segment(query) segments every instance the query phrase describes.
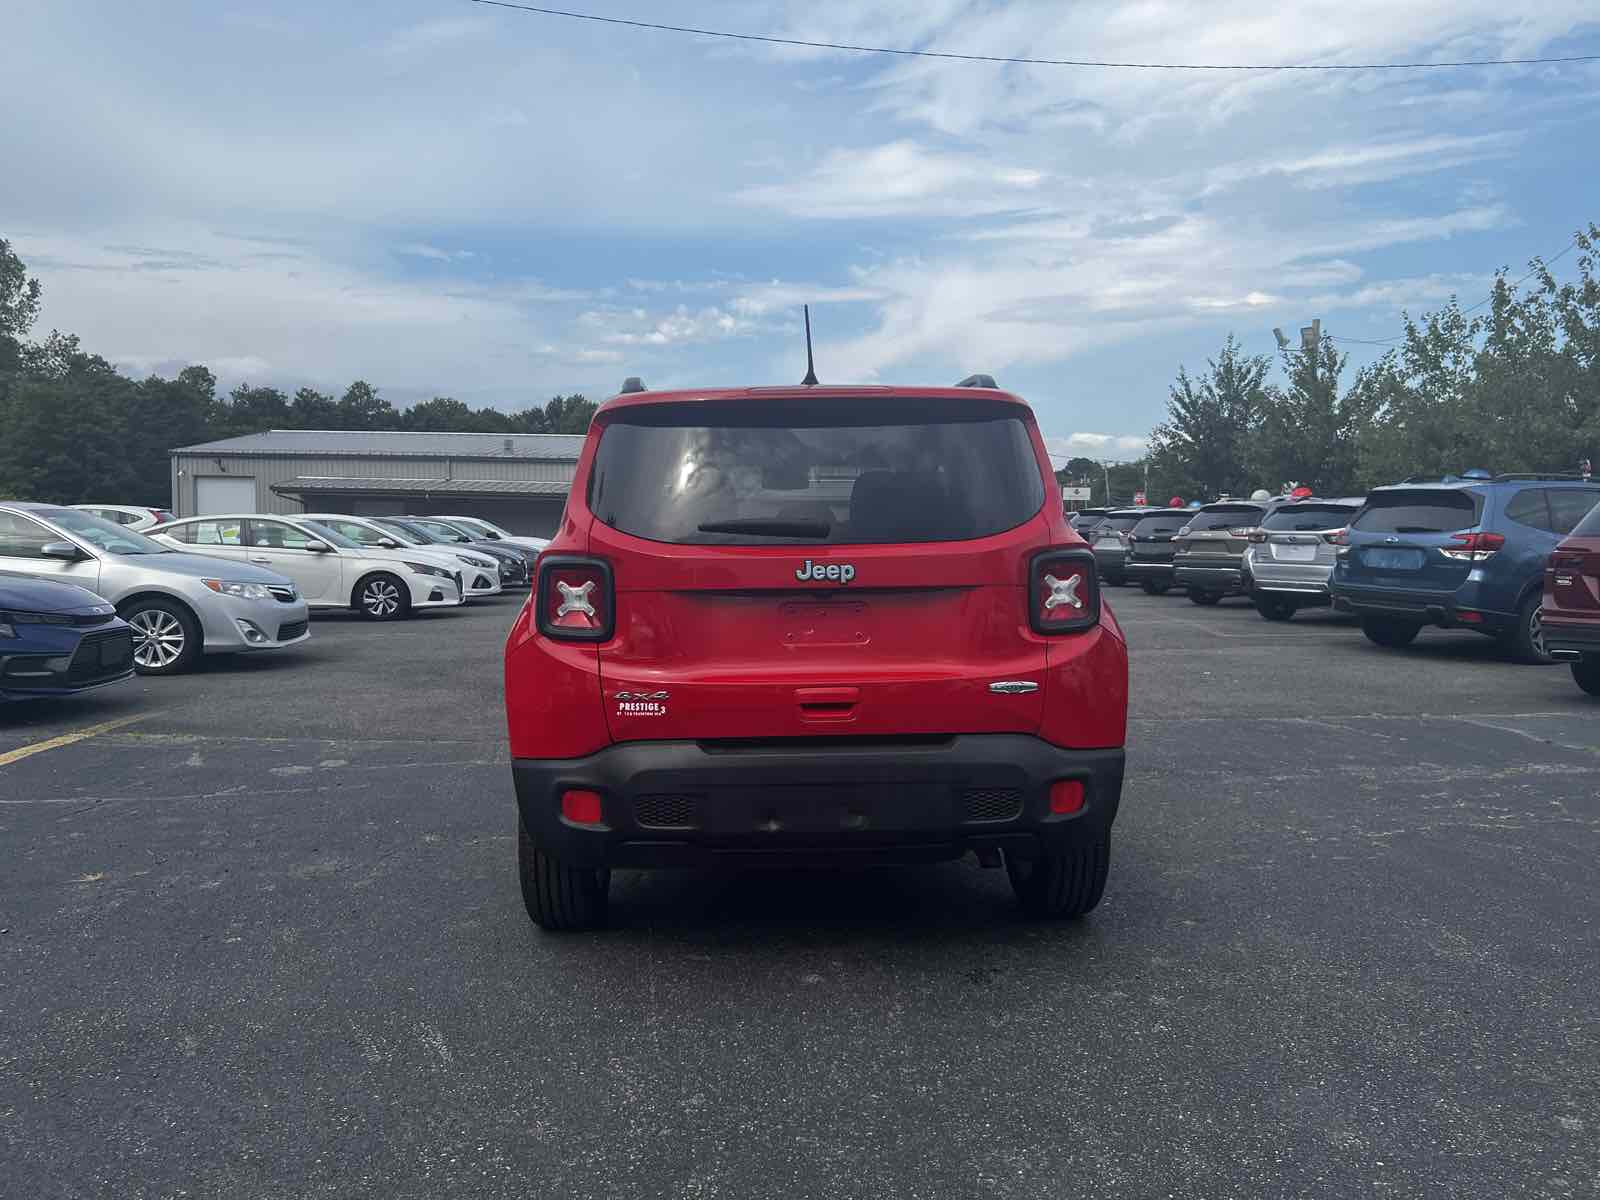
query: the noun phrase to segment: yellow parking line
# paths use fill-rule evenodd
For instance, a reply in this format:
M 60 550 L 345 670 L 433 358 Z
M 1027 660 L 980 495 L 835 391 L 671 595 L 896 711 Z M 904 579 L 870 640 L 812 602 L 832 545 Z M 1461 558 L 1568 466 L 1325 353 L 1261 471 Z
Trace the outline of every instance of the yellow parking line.
M 0 754 L 0 768 L 37 754 L 76 743 L 131 724 L 144 719 L 149 714 L 139 714 L 101 723 L 84 729 L 20 747 Z

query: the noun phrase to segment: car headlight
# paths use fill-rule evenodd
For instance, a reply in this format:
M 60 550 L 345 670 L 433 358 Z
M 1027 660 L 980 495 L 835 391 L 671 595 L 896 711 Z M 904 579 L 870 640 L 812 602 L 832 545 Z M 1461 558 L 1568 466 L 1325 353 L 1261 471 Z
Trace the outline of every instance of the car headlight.
M 267 600 L 273 597 L 266 585 L 254 582 L 230 581 L 215 579 L 201 579 L 202 584 L 212 591 L 222 595 L 251 600 Z
M 495 560 L 478 556 L 468 555 L 458 555 L 458 558 L 464 563 L 482 569 L 491 568 L 495 566 Z
M 407 568 L 419 574 L 447 579 L 453 579 L 451 572 L 441 568 L 425 564 L 407 561 L 402 564 Z

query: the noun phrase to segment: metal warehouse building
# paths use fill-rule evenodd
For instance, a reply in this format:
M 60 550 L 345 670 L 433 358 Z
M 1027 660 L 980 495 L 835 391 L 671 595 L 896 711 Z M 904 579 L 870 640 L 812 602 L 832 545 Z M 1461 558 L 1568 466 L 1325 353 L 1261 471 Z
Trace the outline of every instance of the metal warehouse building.
M 585 438 L 581 435 L 274 430 L 175 449 L 171 457 L 173 511 L 179 516 L 229 512 L 275 512 L 330 511 L 369 515 L 448 513 L 482 517 L 521 535 L 548 536 L 555 531 Z

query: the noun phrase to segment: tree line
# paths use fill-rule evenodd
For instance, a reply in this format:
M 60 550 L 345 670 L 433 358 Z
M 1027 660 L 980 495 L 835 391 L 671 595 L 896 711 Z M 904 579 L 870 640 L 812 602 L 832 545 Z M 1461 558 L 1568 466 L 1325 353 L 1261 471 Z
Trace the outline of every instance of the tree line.
M 1272 357 L 1246 354 L 1232 334 L 1201 374 L 1181 368 L 1167 399 L 1167 418 L 1154 429 L 1144 460 L 1110 467 L 1113 501 L 1125 503 L 1147 478 L 1150 502 L 1163 504 L 1170 495 L 1205 500 L 1303 482 L 1322 495 L 1352 495 L 1414 475 L 1438 476 L 1479 466 L 1497 472 L 1576 473 L 1581 462 L 1600 458 L 1600 282 L 1595 263 L 1600 227 L 1592 224 L 1575 234 L 1576 278 L 1559 283 L 1546 263 L 1535 259 L 1520 287 L 1499 272 L 1487 303 L 1465 309 L 1454 299 L 1438 312 L 1405 318 L 1403 336 L 1376 361 L 1351 375 L 1333 337 L 1279 353 L 1282 382 L 1272 379 Z M 1092 485 L 1096 502 L 1104 502 L 1104 469 L 1089 459 L 1073 459 L 1060 474 L 1062 481 Z
M 0 239 L 0 496 L 58 503 L 123 502 L 166 506 L 170 501 L 170 448 L 277 428 L 525 433 L 583 433 L 597 405 L 580 394 L 559 395 L 545 403 L 509 413 L 441 396 L 398 410 L 369 383 L 358 379 L 337 396 L 304 386 L 290 395 L 276 388 L 242 384 L 220 395 L 215 377 L 204 366 L 189 366 L 173 377 L 130 378 L 101 357 L 84 350 L 76 336 L 53 331 L 42 339 L 30 340 L 43 290 L 5 239 Z

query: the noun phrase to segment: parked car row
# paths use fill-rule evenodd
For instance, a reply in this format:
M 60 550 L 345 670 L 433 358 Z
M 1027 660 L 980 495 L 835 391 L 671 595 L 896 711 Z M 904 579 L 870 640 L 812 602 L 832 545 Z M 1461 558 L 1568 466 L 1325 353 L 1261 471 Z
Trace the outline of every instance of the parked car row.
M 1524 662 L 1570 662 L 1575 680 L 1587 693 L 1600 695 L 1600 483 L 1565 476 L 1501 475 L 1475 470 L 1456 476 L 1411 479 L 1356 497 L 1221 501 L 1192 510 L 1110 509 L 1076 513 L 1075 525 L 1091 544 L 1106 584 L 1135 581 L 1152 595 L 1181 587 L 1196 605 L 1214 605 L 1227 594 L 1248 594 L 1263 619 L 1288 622 L 1300 608 L 1329 605 L 1358 617 L 1365 637 L 1384 648 L 1410 645 L 1424 628 L 1468 629 L 1497 639 Z
M 307 641 L 312 610 L 351 609 L 372 620 L 396 620 L 419 610 L 456 605 L 526 584 L 541 543 L 468 518 L 397 517 L 369 518 L 335 514 L 232 514 L 176 519 L 163 510 L 107 505 L 64 506 L 0 500 L 0 699 L 67 695 L 139 674 L 170 675 L 192 668 L 203 654 L 280 650 Z

